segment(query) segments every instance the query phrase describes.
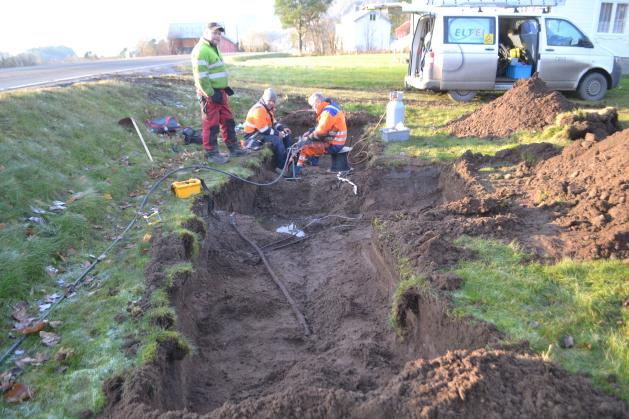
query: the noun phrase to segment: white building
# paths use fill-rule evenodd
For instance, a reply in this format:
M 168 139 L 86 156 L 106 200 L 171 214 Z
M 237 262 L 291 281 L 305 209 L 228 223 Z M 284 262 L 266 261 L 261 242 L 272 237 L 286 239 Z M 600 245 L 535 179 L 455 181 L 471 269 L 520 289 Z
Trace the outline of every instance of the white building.
M 343 16 L 340 23 L 336 25 L 336 40 L 338 49 L 347 52 L 383 51 L 388 50 L 391 40 L 391 23 L 387 17 L 378 11 L 362 10 L 358 4 L 350 9 L 350 11 Z
M 624 58 L 624 68 L 625 72 L 629 71 L 629 0 L 566 0 L 564 5 L 553 8 L 553 12 L 564 16 L 581 28 L 592 41 L 611 51 L 616 55 Z

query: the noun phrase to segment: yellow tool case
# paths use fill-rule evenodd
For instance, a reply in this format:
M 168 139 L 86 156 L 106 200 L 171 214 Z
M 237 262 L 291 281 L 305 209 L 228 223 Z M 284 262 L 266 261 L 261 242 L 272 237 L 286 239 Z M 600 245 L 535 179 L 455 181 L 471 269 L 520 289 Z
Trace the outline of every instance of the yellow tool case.
M 176 181 L 171 184 L 171 189 L 177 198 L 188 198 L 194 195 L 201 193 L 201 179 L 192 178 L 184 181 Z

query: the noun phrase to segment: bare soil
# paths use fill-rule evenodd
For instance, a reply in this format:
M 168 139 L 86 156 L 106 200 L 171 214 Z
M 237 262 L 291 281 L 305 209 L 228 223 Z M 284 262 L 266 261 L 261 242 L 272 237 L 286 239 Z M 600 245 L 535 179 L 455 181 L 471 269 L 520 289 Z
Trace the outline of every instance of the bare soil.
M 534 76 L 529 79 L 518 80 L 511 89 L 496 99 L 484 105 L 475 111 L 448 124 L 450 134 L 459 137 L 501 138 L 509 136 L 517 130 L 525 130 L 542 131 L 546 126 L 554 124 L 558 114 L 573 110 L 575 106 L 560 93 L 549 89 L 543 81 Z
M 403 338 L 398 337 L 389 322 L 390 307 L 398 276 L 395 268 L 399 257 L 406 257 L 434 283 L 434 289 L 456 286 L 456 278 L 446 277 L 435 271 L 470 255 L 452 245 L 451 239 L 463 234 L 511 237 L 510 227 L 520 225 L 519 216 L 501 202 L 512 197 L 499 192 L 489 193 L 474 172 L 474 165 L 463 159 L 453 165 L 415 163 L 401 168 L 378 167 L 353 173 L 351 180 L 359 186 L 355 196 L 350 185 L 325 172 L 326 158 L 320 167 L 309 168 L 309 175 L 301 181 L 285 181 L 263 189 L 232 182 L 214 199 L 218 209 L 212 216 L 200 211 L 202 221 L 187 226 L 205 236 L 200 254 L 192 256 L 190 238 L 172 236 L 156 238 L 147 277 L 153 287 L 164 283 L 166 267 L 185 260 L 193 261 L 194 273 L 177 278 L 169 294 L 178 314 L 176 327 L 196 348 L 188 357 L 175 341 L 163 341 L 154 362 L 125 377 L 117 377 L 106 385 L 109 401 L 104 417 L 417 417 L 497 417 L 507 415 L 537 416 L 618 417 L 629 415 L 625 404 L 592 388 L 583 377 L 574 376 L 518 348 L 501 347 L 500 334 L 491 326 L 448 317 L 446 297 L 411 289 L 402 297 L 399 309 Z M 270 278 L 256 252 L 239 237 L 229 222 L 231 211 L 239 229 L 258 244 L 304 314 L 313 333 L 306 337 L 285 299 Z M 304 229 L 308 239 L 281 248 L 285 235 L 275 232 L 275 227 L 292 222 Z M 270 179 L 274 174 L 262 171 L 258 178 Z
M 160 342 L 154 361 L 126 375 L 114 377 L 103 385 L 109 401 L 103 417 L 165 418 L 292 417 L 297 418 L 380 417 L 629 417 L 628 405 L 593 388 L 584 377 L 570 374 L 528 352 L 526 343 L 505 345 L 499 332 L 491 325 L 449 316 L 448 292 L 461 285 L 461 278 L 443 271 L 472 254 L 452 244 L 462 234 L 518 242 L 540 259 L 628 257 L 629 130 L 595 141 L 592 135 L 561 150 L 544 142 L 501 151 L 492 157 L 468 153 L 452 164 L 405 161 L 404 166 L 371 165 L 348 175 L 357 188 L 327 172 L 329 157 L 322 158 L 319 167 L 308 167 L 304 179 L 260 187 L 230 181 L 214 198 L 215 211 L 209 214 L 202 198 L 194 204 L 198 217 L 184 226 L 204 238 L 199 253 L 195 255 L 193 234 L 154 236 L 152 260 L 146 271 L 149 289 L 166 286 L 168 266 L 191 260 L 194 270 L 177 276 L 168 293 L 177 313 L 176 323 L 163 325 L 181 331 L 195 349 L 188 355 L 174 338 Z M 540 129 L 542 114 L 560 112 L 573 106 L 534 80 L 519 83 L 495 108 L 507 123 L 511 112 L 533 112 L 523 105 L 535 101 Z M 398 299 L 397 318 L 390 319 L 393 294 L 399 281 L 401 259 L 428 281 L 428 288 L 410 288 Z M 231 222 L 262 250 L 273 270 L 303 314 L 312 333 L 306 336 L 292 309 L 253 248 L 239 236 Z M 313 126 L 313 114 L 297 111 L 281 118 L 297 134 Z M 357 113 L 349 118 L 350 139 L 357 140 L 371 117 Z M 293 223 L 306 234 L 300 239 L 275 230 Z M 263 168 L 256 179 L 269 181 L 277 175 Z M 399 336 L 391 325 L 391 320 L 400 325 Z M 494 129 L 488 135 L 506 135 Z

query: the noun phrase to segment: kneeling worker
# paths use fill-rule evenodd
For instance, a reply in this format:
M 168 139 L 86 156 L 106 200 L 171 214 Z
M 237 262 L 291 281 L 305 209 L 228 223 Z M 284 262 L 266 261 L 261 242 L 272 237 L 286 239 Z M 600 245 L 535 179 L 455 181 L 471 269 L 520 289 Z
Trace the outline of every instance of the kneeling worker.
M 342 150 L 345 145 L 347 134 L 347 127 L 344 113 L 338 104 L 331 99 L 325 97 L 320 93 L 314 93 L 308 100 L 309 105 L 313 108 L 316 114 L 317 126 L 308 134 L 300 140 L 301 145 L 299 158 L 296 168 L 296 175 L 300 174 L 306 161 L 313 157 L 319 157 L 325 154 L 332 154 L 337 153 Z
M 257 150 L 261 148 L 267 142 L 271 143 L 276 166 L 280 169 L 284 167 L 287 154 L 287 149 L 291 144 L 290 137 L 291 131 L 275 121 L 275 105 L 277 100 L 277 96 L 273 89 L 267 88 L 260 99 L 248 112 L 244 126 L 244 135 L 246 147 L 250 149 Z

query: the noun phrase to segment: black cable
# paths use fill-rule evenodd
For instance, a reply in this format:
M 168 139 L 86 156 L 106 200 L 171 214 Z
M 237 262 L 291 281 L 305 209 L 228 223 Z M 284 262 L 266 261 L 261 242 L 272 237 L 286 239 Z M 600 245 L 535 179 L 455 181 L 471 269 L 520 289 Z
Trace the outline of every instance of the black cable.
M 281 290 L 292 309 L 298 321 L 304 329 L 304 335 L 309 336 L 311 332 L 304 315 L 300 310 L 283 283 L 277 276 L 270 265 L 262 250 L 251 240 L 243 234 L 237 226 L 234 215 L 232 213 L 229 220 L 230 224 L 241 238 L 254 248 L 263 262 L 268 272 L 277 286 Z
M 120 242 L 137 221 L 149 198 L 161 183 L 174 174 L 185 171 L 194 170 L 205 170 L 217 172 L 250 184 L 257 186 L 270 186 L 278 182 L 284 174 L 289 163 L 289 159 L 287 158 L 283 168 L 278 176 L 270 182 L 264 183 L 260 183 L 248 180 L 237 175 L 223 170 L 206 165 L 195 165 L 177 168 L 168 172 L 157 181 L 148 191 L 136 212 L 134 217 L 122 232 L 101 254 L 86 270 L 85 269 L 73 284 L 74 288 L 92 271 L 99 261 L 103 260 L 110 250 Z M 24 335 L 17 340 L 0 358 L 0 367 L 8 357 L 23 343 L 28 335 Z M 58 304 L 66 298 L 65 293 L 58 301 L 54 302 L 51 306 L 37 321 L 41 321 L 47 318 L 50 313 Z

